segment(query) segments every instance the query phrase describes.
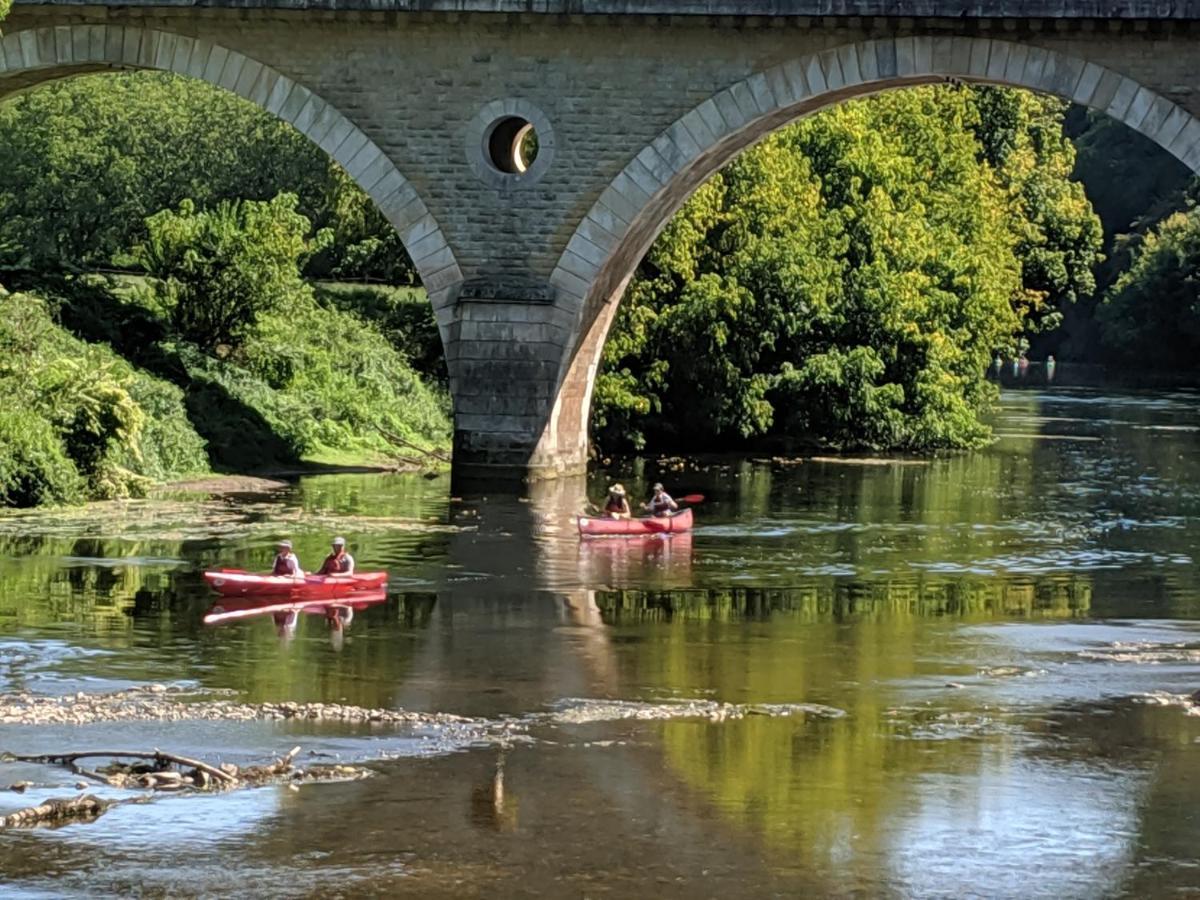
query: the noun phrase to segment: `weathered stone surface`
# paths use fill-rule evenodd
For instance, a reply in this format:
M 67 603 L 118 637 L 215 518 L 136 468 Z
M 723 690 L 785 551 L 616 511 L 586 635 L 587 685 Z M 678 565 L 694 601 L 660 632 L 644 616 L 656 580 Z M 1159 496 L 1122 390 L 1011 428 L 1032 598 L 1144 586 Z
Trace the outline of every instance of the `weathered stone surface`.
M 228 89 L 285 119 L 341 164 L 398 230 L 427 287 L 446 348 L 451 385 L 457 399 L 456 442 L 461 460 L 575 470 L 584 464 L 591 385 L 623 286 L 663 223 L 705 178 L 789 118 L 886 87 L 958 79 L 1019 85 L 1099 108 L 1137 128 L 1191 166 L 1200 166 L 1199 0 L 1093 0 L 1089 2 L 929 0 L 902 5 L 878 0 L 141 0 L 106 6 L 93 0 L 18 0 L 0 38 L 0 97 L 77 72 L 140 67 L 183 73 Z M 499 119 L 516 116 L 535 125 L 542 153 L 523 174 L 492 167 L 487 142 Z

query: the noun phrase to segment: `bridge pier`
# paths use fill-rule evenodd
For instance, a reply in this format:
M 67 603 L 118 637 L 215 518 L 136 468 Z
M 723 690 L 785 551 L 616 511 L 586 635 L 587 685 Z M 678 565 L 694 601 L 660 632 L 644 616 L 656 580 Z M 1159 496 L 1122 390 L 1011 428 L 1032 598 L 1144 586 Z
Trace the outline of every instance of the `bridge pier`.
M 550 299 L 482 299 L 478 295 L 486 292 L 469 289 L 446 309 L 443 332 L 454 412 L 453 462 L 456 480 L 466 483 L 491 484 L 581 474 L 587 467 L 586 411 L 572 415 L 570 423 L 559 422 L 563 401 L 578 393 L 562 384 L 575 336 L 574 315 Z M 580 403 L 566 403 L 572 411 L 580 407 Z

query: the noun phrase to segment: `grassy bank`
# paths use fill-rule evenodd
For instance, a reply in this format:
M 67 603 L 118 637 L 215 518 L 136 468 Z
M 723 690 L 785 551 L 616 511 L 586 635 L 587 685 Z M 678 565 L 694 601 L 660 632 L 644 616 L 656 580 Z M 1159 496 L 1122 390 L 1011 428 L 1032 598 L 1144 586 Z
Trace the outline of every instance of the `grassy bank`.
M 397 442 L 444 453 L 449 447 L 449 401 L 428 339 L 437 335 L 423 298 L 411 292 L 333 285 L 294 300 L 285 311 L 264 315 L 251 337 L 234 352 L 206 352 L 174 335 L 145 278 L 91 276 L 20 279 L 22 291 L 0 294 L 0 387 L 7 399 L 0 417 L 0 506 L 31 506 L 143 495 L 152 484 L 210 472 L 256 472 L 317 466 L 370 466 L 437 461 Z M 410 352 L 434 375 L 425 377 L 409 361 Z

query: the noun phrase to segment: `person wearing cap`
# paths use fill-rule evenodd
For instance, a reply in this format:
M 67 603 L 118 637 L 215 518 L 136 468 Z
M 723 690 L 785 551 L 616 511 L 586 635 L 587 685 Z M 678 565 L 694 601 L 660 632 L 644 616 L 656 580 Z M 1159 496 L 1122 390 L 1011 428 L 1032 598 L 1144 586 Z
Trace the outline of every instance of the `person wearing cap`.
M 274 561 L 272 575 L 283 576 L 302 577 L 304 573 L 292 548 L 292 543 L 288 540 L 282 540 L 277 543 L 277 554 Z
M 316 574 L 323 575 L 351 575 L 354 571 L 354 559 L 346 550 L 346 540 L 342 537 L 335 537 L 332 543 L 332 551 L 325 559 L 322 565 Z
M 677 502 L 666 493 L 661 483 L 655 483 L 652 487 L 653 495 L 650 501 L 643 506 L 656 517 L 666 517 L 679 508 Z
M 625 489 L 618 483 L 610 486 L 608 497 L 604 507 L 605 516 L 615 519 L 631 518 L 632 514 L 626 495 Z

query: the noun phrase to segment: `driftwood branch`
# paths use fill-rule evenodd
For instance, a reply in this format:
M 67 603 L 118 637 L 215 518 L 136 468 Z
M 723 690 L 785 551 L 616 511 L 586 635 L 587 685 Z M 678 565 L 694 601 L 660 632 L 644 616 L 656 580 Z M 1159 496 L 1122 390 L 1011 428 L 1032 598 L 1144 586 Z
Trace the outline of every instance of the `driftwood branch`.
M 104 800 L 91 795 L 82 795 L 74 798 L 52 798 L 39 805 L 22 809 L 5 816 L 0 816 L 0 828 L 27 827 L 58 824 L 73 820 L 93 820 L 97 818 L 118 801 Z
M 290 783 L 365 778 L 371 773 L 361 767 L 346 765 L 323 765 L 297 769 L 293 763 L 302 748 L 297 746 L 271 763 L 240 767 L 227 763 L 218 768 L 202 761 L 162 751 L 112 750 L 94 750 L 32 755 L 4 753 L 0 760 L 60 765 L 74 772 L 110 786 L 126 788 L 138 787 L 156 792 L 195 791 L 249 787 L 285 780 Z M 116 804 L 147 802 L 150 796 L 113 800 L 82 794 L 73 798 L 52 798 L 39 805 L 16 811 L 0 818 L 0 829 L 16 827 L 52 826 L 72 821 L 92 821 Z M 155 765 L 114 763 L 97 772 L 80 767 L 78 759 L 97 758 L 149 760 Z M 22 791 L 31 785 L 19 781 L 9 789 Z M 172 764 L 186 771 L 168 769 Z
M 424 456 L 446 463 L 451 461 L 449 456 L 442 451 L 424 448 L 376 424 L 376 428 L 384 438 L 394 445 L 418 452 Z
M 78 751 L 58 754 L 21 755 L 9 754 L 8 758 L 17 761 L 72 765 L 77 759 L 102 757 L 114 758 L 152 759 L 161 765 L 170 764 L 191 767 L 225 783 L 230 784 L 237 782 L 236 776 L 201 761 L 157 750 L 149 751 L 107 750 Z

